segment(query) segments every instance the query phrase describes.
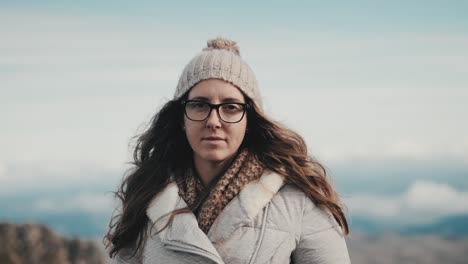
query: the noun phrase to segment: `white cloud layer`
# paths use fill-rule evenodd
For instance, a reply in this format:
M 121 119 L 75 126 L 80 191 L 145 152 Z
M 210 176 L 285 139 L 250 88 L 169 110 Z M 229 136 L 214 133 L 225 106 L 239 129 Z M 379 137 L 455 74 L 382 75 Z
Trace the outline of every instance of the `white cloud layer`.
M 445 183 L 439 183 L 427 181 L 416 181 L 405 192 L 398 196 L 383 196 L 364 194 L 353 194 L 344 199 L 351 215 L 362 216 L 368 216 L 388 220 L 394 219 L 396 220 L 407 219 L 427 221 L 431 221 L 440 217 L 459 214 L 468 214 L 468 192 L 464 191 L 459 191 Z
M 468 213 L 468 192 L 457 191 L 447 184 L 421 181 L 418 181 L 411 186 L 405 194 L 403 201 L 404 201 L 403 206 L 411 210 L 415 210 L 425 212 L 445 214 L 455 214 Z
M 94 163 L 96 164 L 73 162 L 63 162 L 59 163 L 55 162 L 45 163 L 19 163 L 0 164 L 0 169 L 4 168 L 0 174 L 0 194 L 5 195 L 12 195 L 24 193 L 31 193 L 49 191 L 58 192 L 69 189 L 73 190 L 80 189 L 84 189 L 89 190 L 95 188 L 101 189 L 116 188 L 118 181 L 120 181 L 125 170 L 129 168 L 127 164 L 116 164 Z
M 87 192 L 83 192 L 78 194 L 75 196 L 68 197 L 61 199 L 46 198 L 40 199 L 34 202 L 31 209 L 41 212 L 57 213 L 58 212 L 80 212 L 96 214 L 107 214 L 111 213 L 116 206 L 115 200 L 113 200 L 112 194 L 93 193 Z

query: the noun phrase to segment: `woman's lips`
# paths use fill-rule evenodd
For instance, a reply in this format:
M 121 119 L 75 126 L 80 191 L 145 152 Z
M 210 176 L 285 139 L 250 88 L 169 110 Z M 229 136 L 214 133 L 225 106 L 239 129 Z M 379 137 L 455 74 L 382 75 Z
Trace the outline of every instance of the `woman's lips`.
M 223 138 L 219 137 L 206 137 L 202 138 L 202 141 L 211 142 L 219 142 L 226 141 Z

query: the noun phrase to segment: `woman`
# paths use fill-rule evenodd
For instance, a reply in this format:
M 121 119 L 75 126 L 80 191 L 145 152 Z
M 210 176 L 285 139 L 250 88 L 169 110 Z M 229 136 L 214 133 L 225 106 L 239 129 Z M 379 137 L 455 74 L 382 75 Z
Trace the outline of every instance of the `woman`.
M 347 248 L 343 235 L 348 233 L 348 225 L 343 211 L 344 207 L 326 176 L 325 168 L 308 156 L 305 143 L 299 135 L 267 117 L 262 110 L 262 104 L 254 72 L 241 57 L 236 42 L 227 39 L 217 38 L 207 42 L 208 46 L 188 63 L 181 75 L 173 100 L 169 101 L 154 117 L 148 130 L 139 137 L 134 152 L 134 168 L 124 180 L 116 195 L 122 202 L 121 213 L 112 219 L 109 230 L 105 238 L 110 255 L 116 263 L 350 263 Z

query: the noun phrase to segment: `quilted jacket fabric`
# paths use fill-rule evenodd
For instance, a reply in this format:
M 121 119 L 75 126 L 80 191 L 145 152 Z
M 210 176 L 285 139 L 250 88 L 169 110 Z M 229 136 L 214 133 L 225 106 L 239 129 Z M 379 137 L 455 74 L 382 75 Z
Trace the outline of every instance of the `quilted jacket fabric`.
M 129 258 L 125 251 L 121 251 L 111 262 L 115 264 L 129 263 L 134 264 L 179 263 L 246 263 L 314 263 L 319 264 L 342 263 L 351 263 L 342 230 L 330 213 L 320 209 L 298 188 L 289 184 L 284 184 L 283 176 L 272 172 L 266 171 L 258 181 L 251 182 L 244 187 L 236 197 L 232 199 L 219 215 L 207 235 L 199 228 L 195 215 L 191 213 L 177 215 L 172 224 L 157 235 L 149 235 L 150 231 L 154 232 L 164 226 L 167 220 L 166 214 L 176 209 L 183 208 L 187 206 L 178 194 L 178 189 L 175 183 L 170 185 L 155 197 L 147 210 L 147 215 L 154 225 L 152 230 L 148 229 L 148 234 L 142 248 L 136 256 Z

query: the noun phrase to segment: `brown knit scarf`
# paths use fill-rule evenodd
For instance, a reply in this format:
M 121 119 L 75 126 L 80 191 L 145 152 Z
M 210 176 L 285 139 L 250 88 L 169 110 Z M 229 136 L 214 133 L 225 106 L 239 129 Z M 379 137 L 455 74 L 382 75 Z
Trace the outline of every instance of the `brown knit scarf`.
M 179 188 L 179 194 L 184 200 L 197 217 L 200 229 L 207 234 L 212 224 L 223 209 L 240 191 L 246 184 L 253 180 L 259 179 L 263 172 L 263 168 L 245 148 L 237 156 L 225 173 L 218 177 L 219 180 L 213 179 L 214 183 L 210 184 L 212 187 L 205 187 L 198 176 L 194 173 L 193 168 L 186 170 L 184 177 L 185 181 L 177 183 Z

